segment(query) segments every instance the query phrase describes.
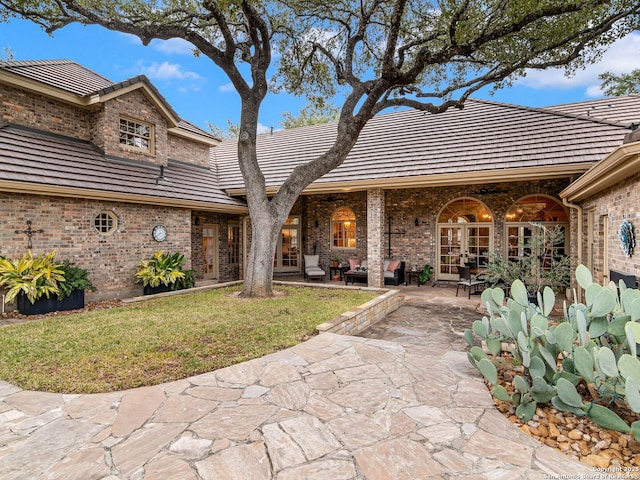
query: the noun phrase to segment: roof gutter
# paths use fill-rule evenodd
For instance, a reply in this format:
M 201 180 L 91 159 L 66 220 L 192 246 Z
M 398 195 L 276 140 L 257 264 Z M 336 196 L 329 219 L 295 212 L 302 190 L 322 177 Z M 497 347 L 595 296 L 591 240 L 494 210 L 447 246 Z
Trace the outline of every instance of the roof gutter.
M 575 210 L 577 214 L 577 260 L 578 264 L 583 264 L 583 209 L 580 205 L 574 204 L 569 202 L 565 196 L 562 199 L 564 205 L 569 208 Z M 583 293 L 582 289 L 578 288 L 577 291 L 577 301 L 582 302 Z
M 213 212 L 224 213 L 248 214 L 248 207 L 239 205 L 228 205 L 216 203 L 143 195 L 134 195 L 118 192 L 104 191 L 48 185 L 41 185 L 22 182 L 0 180 L 0 191 L 14 193 L 24 193 L 40 195 L 47 195 L 71 198 L 76 198 L 105 201 L 144 204 L 190 209 L 194 209 Z

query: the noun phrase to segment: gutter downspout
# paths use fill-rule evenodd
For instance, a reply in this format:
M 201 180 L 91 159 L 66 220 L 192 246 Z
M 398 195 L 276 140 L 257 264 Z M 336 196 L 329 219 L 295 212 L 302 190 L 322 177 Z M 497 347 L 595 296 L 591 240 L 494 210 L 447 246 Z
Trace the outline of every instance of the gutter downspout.
M 583 264 L 583 209 L 581 206 L 569 202 L 566 197 L 563 197 L 562 200 L 565 206 L 576 211 L 577 215 L 577 256 L 578 264 Z M 578 299 L 573 299 L 582 302 L 583 298 L 583 293 L 579 286 L 576 290 Z

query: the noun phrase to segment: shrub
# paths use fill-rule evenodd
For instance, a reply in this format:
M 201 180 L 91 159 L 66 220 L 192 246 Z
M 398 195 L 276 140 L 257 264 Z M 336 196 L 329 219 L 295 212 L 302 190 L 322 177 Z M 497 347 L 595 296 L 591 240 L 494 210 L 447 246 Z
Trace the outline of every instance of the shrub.
M 185 271 L 181 270 L 185 260 L 184 256 L 178 252 L 172 254 L 160 250 L 155 252 L 150 260 L 145 260 L 139 263 L 137 271 L 135 275 L 135 283 L 143 283 L 143 286 L 157 287 L 161 285 L 167 286 L 174 290 L 185 288 L 183 285 L 193 280 L 193 272 L 190 272 L 189 278 L 185 279 Z
M 70 260 L 65 260 L 61 266 L 63 273 L 64 280 L 59 282 L 58 287 L 59 288 L 58 299 L 61 300 L 70 295 L 77 290 L 84 290 L 95 291 L 96 289 L 89 279 L 87 270 L 70 264 Z
M 640 290 L 627 288 L 622 281 L 618 287 L 612 282 L 604 287 L 594 283 L 588 269 L 581 264 L 576 270 L 576 279 L 585 292 L 586 304 L 574 303 L 568 307 L 564 305 L 564 317 L 560 320 L 554 320 L 549 317 L 555 303 L 555 296 L 551 288 L 546 286 L 542 294 L 538 293 L 538 306 L 528 303 L 526 287 L 522 281 L 516 279 L 511 286 L 511 298 L 505 299 L 504 290 L 497 288 L 487 288 L 481 297 L 490 314 L 473 323 L 472 329 L 465 331 L 465 338 L 470 347 L 469 360 L 493 387 L 493 395 L 499 400 L 512 403 L 516 408 L 516 415 L 524 421 L 531 420 L 539 403 L 550 403 L 557 409 L 588 417 L 601 427 L 632 434 L 640 442 L 640 420 L 629 425 L 615 412 L 616 406 L 626 407 L 640 414 L 640 361 L 637 354 L 637 344 L 640 340 Z M 505 351 L 510 352 L 515 360 L 523 365 L 523 374 L 514 376 L 512 383 L 513 394 L 499 384 L 497 367 Z M 486 350 L 474 344 L 474 334 L 485 342 Z
M 52 294 L 58 294 L 60 282 L 64 281 L 64 272 L 61 264 L 56 263 L 55 258 L 56 251 L 54 250 L 49 253 L 33 257 L 32 252 L 28 251 L 21 259 L 13 261 L 5 258 L 0 258 L 0 286 L 7 288 L 6 300 L 9 304 L 14 301 L 18 295 L 25 295 L 32 304 L 38 299 L 44 297 L 48 298 Z

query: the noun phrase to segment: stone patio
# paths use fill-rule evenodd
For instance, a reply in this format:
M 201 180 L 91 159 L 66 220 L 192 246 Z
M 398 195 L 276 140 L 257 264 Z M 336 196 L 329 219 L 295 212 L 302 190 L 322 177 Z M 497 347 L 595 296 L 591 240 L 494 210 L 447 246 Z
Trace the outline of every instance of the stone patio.
M 543 479 L 561 475 L 586 478 L 594 471 L 535 441 L 515 427 L 496 410 L 484 384 L 467 360 L 461 331 L 478 315 L 478 299 L 456 298 L 448 288 L 403 287 L 407 303 L 360 337 L 324 333 L 294 347 L 262 358 L 176 382 L 115 393 L 84 395 L 68 395 L 23 391 L 6 383 L 0 383 L 0 479 L 110 480 L 315 479 Z

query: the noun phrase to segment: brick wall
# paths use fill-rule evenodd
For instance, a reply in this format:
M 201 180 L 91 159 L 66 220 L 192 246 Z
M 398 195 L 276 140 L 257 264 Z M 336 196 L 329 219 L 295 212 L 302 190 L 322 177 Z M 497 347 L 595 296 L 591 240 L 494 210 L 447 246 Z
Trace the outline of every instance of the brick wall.
M 89 108 L 82 108 L 26 91 L 0 84 L 0 120 L 43 130 L 50 133 L 67 136 L 94 143 L 109 155 L 159 164 L 166 164 L 168 158 L 201 166 L 209 167 L 210 146 L 168 133 L 165 120 L 159 113 L 155 107 L 140 90 L 135 90 L 100 105 Z M 154 138 L 155 148 L 153 154 L 145 154 L 120 144 L 118 132 L 120 115 L 154 125 Z
M 53 99 L 5 85 L 0 84 L 0 120 L 24 126 L 28 126 L 52 133 L 76 138 L 87 141 L 91 139 L 91 112 L 87 109 L 82 109 Z
M 594 216 L 594 242 L 593 247 L 594 257 L 593 261 L 595 279 L 601 282 L 611 269 L 640 277 L 640 173 L 637 173 L 616 185 L 583 202 L 584 215 L 582 228 L 584 232 L 583 241 L 583 252 L 587 253 L 587 213 L 592 210 Z M 619 228 L 624 219 L 633 225 L 636 238 L 636 247 L 631 258 L 627 258 L 620 246 L 618 235 Z M 605 236 L 608 244 L 608 264 L 604 265 Z M 608 217 L 608 230 L 605 231 L 605 222 L 604 217 Z
M 90 271 L 90 279 L 98 289 L 95 293 L 87 293 L 87 300 L 93 300 L 142 294 L 142 286 L 134 284 L 136 265 L 142 260 L 150 257 L 156 250 L 179 251 L 186 256 L 185 268 L 191 268 L 191 211 L 187 209 L 168 208 L 47 196 L 27 196 L 18 194 L 0 193 L 0 254 L 12 259 L 21 257 L 27 250 L 27 235 L 20 233 L 16 234 L 14 230 L 25 230 L 27 220 L 31 220 L 33 230 L 44 229 L 44 233 L 35 233 L 32 238 L 32 251 L 35 255 L 57 249 L 56 258 L 60 260 L 67 258 L 73 263 Z M 111 236 L 102 236 L 94 230 L 93 221 L 96 215 L 105 210 L 112 211 L 117 215 L 119 224 L 117 231 Z M 150 233 L 156 224 L 166 225 L 168 233 L 167 241 L 161 243 L 154 241 Z
M 210 147 L 207 145 L 195 142 L 189 140 L 175 135 L 169 134 L 168 139 L 168 158 L 171 159 L 193 164 L 203 167 L 209 168 L 209 163 Z
M 555 180 L 493 184 L 488 186 L 493 193 L 478 195 L 481 185 L 429 188 L 385 190 L 384 220 L 383 231 L 388 232 L 388 216 L 392 217 L 391 232 L 400 232 L 391 235 L 391 258 L 406 261 L 408 267 L 413 265 L 436 264 L 437 228 L 437 217 L 440 212 L 449 202 L 462 197 L 472 197 L 486 204 L 494 216 L 494 250 L 503 251 L 505 243 L 504 217 L 509 207 L 518 199 L 528 194 L 544 194 L 558 198 L 558 193 L 569 184 L 569 179 L 553 179 Z M 327 195 L 305 196 L 298 200 L 297 207 L 303 210 L 303 249 L 305 253 L 313 253 L 314 242 L 322 264 L 328 266 L 333 253 L 338 253 L 344 260 L 352 257 L 367 258 L 367 239 L 366 192 L 354 192 L 345 194 L 332 194 L 336 201 L 326 202 Z M 336 209 L 343 206 L 351 208 L 356 215 L 357 227 L 357 248 L 353 250 L 341 249 L 337 250 L 331 249 L 330 226 L 331 216 Z M 389 236 L 385 234 L 383 240 L 383 257 L 388 258 Z M 314 227 L 317 219 L 319 227 Z M 415 225 L 416 217 L 419 225 Z

